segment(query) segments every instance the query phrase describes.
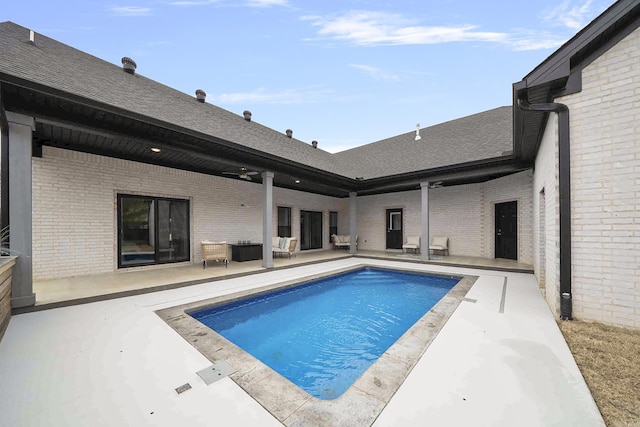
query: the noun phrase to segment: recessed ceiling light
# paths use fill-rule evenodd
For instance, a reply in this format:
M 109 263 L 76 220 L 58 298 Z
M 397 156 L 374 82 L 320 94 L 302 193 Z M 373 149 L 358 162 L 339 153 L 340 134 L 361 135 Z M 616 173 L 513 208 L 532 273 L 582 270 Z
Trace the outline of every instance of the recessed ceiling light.
M 293 181 L 297 184 L 299 184 L 301 182 L 300 179 L 296 179 Z
M 157 153 L 161 152 L 161 149 L 157 147 L 151 147 L 150 150 L 155 153 Z

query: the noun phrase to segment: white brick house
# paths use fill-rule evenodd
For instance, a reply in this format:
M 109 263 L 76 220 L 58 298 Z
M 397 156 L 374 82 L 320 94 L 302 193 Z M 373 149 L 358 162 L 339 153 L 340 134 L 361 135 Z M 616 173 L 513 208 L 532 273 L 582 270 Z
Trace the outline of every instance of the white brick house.
M 31 281 L 200 262 L 200 240 L 264 241 L 263 266 L 273 267 L 269 238 L 285 232 L 302 240 L 297 250 L 330 250 L 330 226 L 340 234 L 359 235 L 359 250 L 396 251 L 406 235 L 420 235 L 425 243 L 432 236 L 448 236 L 450 255 L 513 259 L 531 265 L 550 306 L 557 314 L 640 328 L 640 222 L 638 198 L 640 179 L 639 104 L 640 0 L 619 0 L 513 87 L 515 103 L 421 130 L 419 142 L 412 131 L 334 155 L 254 122 L 249 114 L 236 115 L 200 100 L 142 77 L 128 58 L 120 68 L 39 34 L 28 43 L 29 30 L 12 23 L 0 23 L 0 123 L 3 145 L 2 225 L 11 224 L 13 249 L 27 256 L 20 257 L 12 293 L 14 308 L 35 304 Z M 181 256 L 163 259 L 159 249 L 163 237 L 161 203 L 183 228 L 169 234 L 170 249 Z M 147 251 L 126 249 L 128 232 L 145 234 Z M 399 234 L 390 236 L 389 213 L 400 220 Z M 146 209 L 147 220 L 126 222 Z M 509 238 L 499 231 L 509 226 Z
M 514 85 L 514 97 L 532 104 L 559 103 L 568 107 L 569 123 L 569 138 L 562 140 L 557 114 L 516 110 L 516 121 L 522 120 L 523 125 L 515 124 L 522 142 L 538 141 L 533 180 L 533 260 L 535 273 L 553 310 L 561 312 L 562 271 L 561 253 L 570 254 L 570 264 L 564 266 L 575 317 L 638 328 L 640 324 L 640 130 L 640 8 L 637 1 L 618 1 L 528 75 L 523 81 Z M 560 208 L 562 169 L 568 172 L 568 190 L 564 195 L 569 201 L 566 229 L 569 235 L 567 241 L 561 242 Z M 568 160 L 559 158 L 562 145 L 569 147 Z

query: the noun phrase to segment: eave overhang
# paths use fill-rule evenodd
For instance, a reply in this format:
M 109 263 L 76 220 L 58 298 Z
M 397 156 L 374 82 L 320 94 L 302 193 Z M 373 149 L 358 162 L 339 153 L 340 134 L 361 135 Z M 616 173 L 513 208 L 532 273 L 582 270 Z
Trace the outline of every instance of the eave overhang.
M 42 146 L 49 146 L 219 176 L 230 177 L 223 172 L 244 167 L 254 171 L 274 171 L 274 186 L 336 197 L 348 197 L 350 192 L 368 195 L 417 189 L 422 181 L 439 182 L 444 186 L 482 182 L 530 168 L 530 164 L 511 155 L 443 167 L 363 180 L 337 174 L 279 157 L 226 140 L 194 131 L 125 110 L 0 73 L 1 96 L 7 110 L 32 116 L 37 121 L 34 136 L 34 153 L 42 153 Z M 151 153 L 150 147 L 160 147 L 161 153 Z M 253 182 L 261 183 L 261 175 L 254 175 Z
M 524 111 L 518 107 L 519 99 L 531 104 L 551 103 L 558 97 L 580 92 L 582 88 L 582 70 L 625 37 L 640 26 L 640 0 L 619 0 L 551 55 L 519 82 L 513 84 L 513 112 L 514 154 L 526 162 L 533 162 L 540 145 L 549 113 L 536 111 Z

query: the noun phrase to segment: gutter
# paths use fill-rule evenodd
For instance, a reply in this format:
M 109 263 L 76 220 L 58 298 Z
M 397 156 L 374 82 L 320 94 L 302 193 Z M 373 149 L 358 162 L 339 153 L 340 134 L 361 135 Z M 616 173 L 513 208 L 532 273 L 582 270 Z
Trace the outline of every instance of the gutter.
M 570 187 L 570 133 L 569 110 L 567 105 L 560 103 L 546 103 L 530 104 L 524 99 L 518 97 L 517 105 L 520 110 L 550 113 L 558 113 L 559 155 L 559 205 L 560 251 L 560 291 L 561 295 L 560 314 L 560 320 L 572 320 L 571 247 L 571 210 Z

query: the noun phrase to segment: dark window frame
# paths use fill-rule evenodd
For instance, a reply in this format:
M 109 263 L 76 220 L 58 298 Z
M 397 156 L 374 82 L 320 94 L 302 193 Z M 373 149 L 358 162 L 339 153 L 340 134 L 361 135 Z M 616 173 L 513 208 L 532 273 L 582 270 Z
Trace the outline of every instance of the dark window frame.
M 292 211 L 291 207 L 283 206 L 278 206 L 278 213 L 277 224 L 278 222 L 277 231 L 279 237 L 292 237 Z
M 338 233 L 338 212 L 336 211 L 330 211 L 329 214 L 329 236 L 331 240 L 331 236 L 339 234 Z
M 139 195 L 135 194 L 117 193 L 117 200 L 117 265 L 118 269 L 123 269 L 133 267 L 150 266 L 191 261 L 191 230 L 190 226 L 191 220 L 190 200 L 188 199 Z M 133 199 L 153 201 L 154 229 L 154 242 L 159 242 L 158 230 L 159 226 L 158 221 L 159 214 L 158 213 L 159 201 L 180 202 L 186 203 L 186 210 L 187 214 L 185 227 L 187 231 L 186 235 L 187 241 L 186 243 L 187 249 L 185 258 L 174 260 L 158 261 L 159 251 L 157 243 L 154 248 L 155 253 L 154 255 L 155 261 L 151 262 L 129 263 L 123 264 L 122 255 L 122 238 L 123 234 L 122 203 L 122 199 Z

